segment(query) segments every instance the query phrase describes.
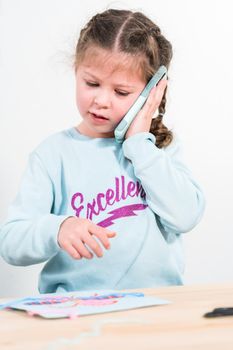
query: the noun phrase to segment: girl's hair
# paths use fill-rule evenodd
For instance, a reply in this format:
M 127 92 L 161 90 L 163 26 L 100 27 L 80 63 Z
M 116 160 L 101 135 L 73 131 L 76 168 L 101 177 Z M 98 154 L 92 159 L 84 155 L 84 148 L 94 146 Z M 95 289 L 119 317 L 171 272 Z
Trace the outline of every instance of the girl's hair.
M 172 57 L 172 48 L 171 44 L 161 33 L 160 28 L 141 12 L 134 12 L 125 10 L 109 9 L 92 17 L 85 27 L 81 30 L 79 39 L 76 48 L 74 65 L 76 69 L 82 61 L 87 50 L 92 47 L 96 47 L 115 52 L 125 53 L 129 55 L 133 55 L 137 60 L 141 72 L 145 81 L 148 81 L 157 70 L 161 64 L 168 68 Z M 171 143 L 173 136 L 171 131 L 163 124 L 162 119 L 165 112 L 166 100 L 166 88 L 158 110 L 159 110 L 158 116 L 152 120 L 150 131 L 156 138 L 156 146 L 160 148 L 167 146 Z

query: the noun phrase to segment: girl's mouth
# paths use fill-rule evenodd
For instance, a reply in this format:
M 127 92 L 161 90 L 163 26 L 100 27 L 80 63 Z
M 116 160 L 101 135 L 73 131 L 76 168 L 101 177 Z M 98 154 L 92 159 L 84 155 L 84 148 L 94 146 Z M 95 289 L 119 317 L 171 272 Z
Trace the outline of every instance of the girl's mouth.
M 95 113 L 90 113 L 91 116 L 94 121 L 99 122 L 104 122 L 108 121 L 108 118 L 107 118 L 103 116 L 94 114 Z

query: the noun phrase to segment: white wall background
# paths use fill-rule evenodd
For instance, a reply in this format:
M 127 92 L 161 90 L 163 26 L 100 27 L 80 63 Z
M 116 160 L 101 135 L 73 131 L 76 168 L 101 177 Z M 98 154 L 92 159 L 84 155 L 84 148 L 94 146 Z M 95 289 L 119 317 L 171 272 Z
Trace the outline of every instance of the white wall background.
M 187 283 L 201 283 L 233 281 L 233 250 L 232 209 L 233 193 L 232 120 L 233 116 L 232 103 L 233 75 L 232 71 L 233 53 L 232 43 L 233 33 L 231 1 L 197 0 L 193 1 L 179 0 L 129 0 L 112 2 L 101 0 L 83 2 L 76 0 L 1 0 L 0 5 L 0 164 L 0 220 L 5 218 L 8 206 L 16 194 L 21 176 L 26 164 L 29 152 L 43 139 L 50 134 L 76 124 L 79 119 L 75 104 L 74 91 L 74 80 L 71 64 L 71 57 L 74 51 L 75 41 L 81 28 L 92 15 L 109 7 L 136 9 L 144 12 L 159 24 L 167 38 L 173 43 L 174 57 L 170 72 L 169 97 L 166 120 L 179 135 L 184 145 L 186 161 L 205 191 L 207 202 L 205 215 L 201 223 L 191 232 L 184 236 L 187 266 L 185 275 Z M 17 296 L 37 293 L 37 278 L 42 265 L 27 267 L 8 266 L 0 257 L 0 296 Z

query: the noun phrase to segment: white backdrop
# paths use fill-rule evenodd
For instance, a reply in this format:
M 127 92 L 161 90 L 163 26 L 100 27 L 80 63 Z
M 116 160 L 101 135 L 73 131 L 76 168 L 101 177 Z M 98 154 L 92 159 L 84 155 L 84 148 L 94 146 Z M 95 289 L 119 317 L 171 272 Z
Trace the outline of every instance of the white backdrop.
M 5 218 L 8 206 L 16 194 L 21 176 L 26 164 L 29 152 L 42 140 L 50 134 L 76 124 L 80 117 L 76 109 L 74 93 L 74 78 L 71 65 L 76 39 L 81 28 L 92 15 L 109 7 L 130 9 L 142 11 L 158 23 L 166 36 L 173 43 L 174 57 L 170 71 L 169 94 L 166 121 L 180 137 L 184 146 L 186 161 L 203 188 L 206 196 L 207 205 L 204 217 L 200 224 L 184 237 L 186 256 L 186 269 L 185 276 L 187 284 L 229 281 L 233 281 L 233 232 L 232 228 L 233 168 L 231 137 L 232 133 L 232 91 L 233 75 L 231 67 L 233 60 L 233 52 L 232 43 L 233 33 L 231 1 L 197 0 L 193 1 L 179 0 L 129 0 L 112 2 L 101 0 L 81 2 L 77 0 L 1 0 L 0 5 L 0 157 L 1 162 L 0 183 L 0 220 Z M 18 267 L 7 265 L 0 257 L 0 296 L 17 296 L 36 293 L 38 274 L 42 266 Z

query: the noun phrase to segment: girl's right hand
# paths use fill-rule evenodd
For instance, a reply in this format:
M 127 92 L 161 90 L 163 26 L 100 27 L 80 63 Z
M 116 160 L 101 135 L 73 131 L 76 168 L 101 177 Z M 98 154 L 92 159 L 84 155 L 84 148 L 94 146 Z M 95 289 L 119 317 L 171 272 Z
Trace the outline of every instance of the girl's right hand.
M 85 258 L 89 259 L 93 258 L 93 253 L 88 249 L 90 249 L 95 253 L 97 257 L 103 257 L 103 251 L 99 242 L 99 240 L 106 249 L 110 249 L 110 245 L 109 238 L 115 237 L 116 233 L 93 223 L 91 220 L 74 217 L 68 217 L 61 225 L 58 234 L 58 243 L 62 249 L 64 249 L 69 255 L 75 259 Z M 98 240 L 95 239 L 94 236 L 98 238 Z

